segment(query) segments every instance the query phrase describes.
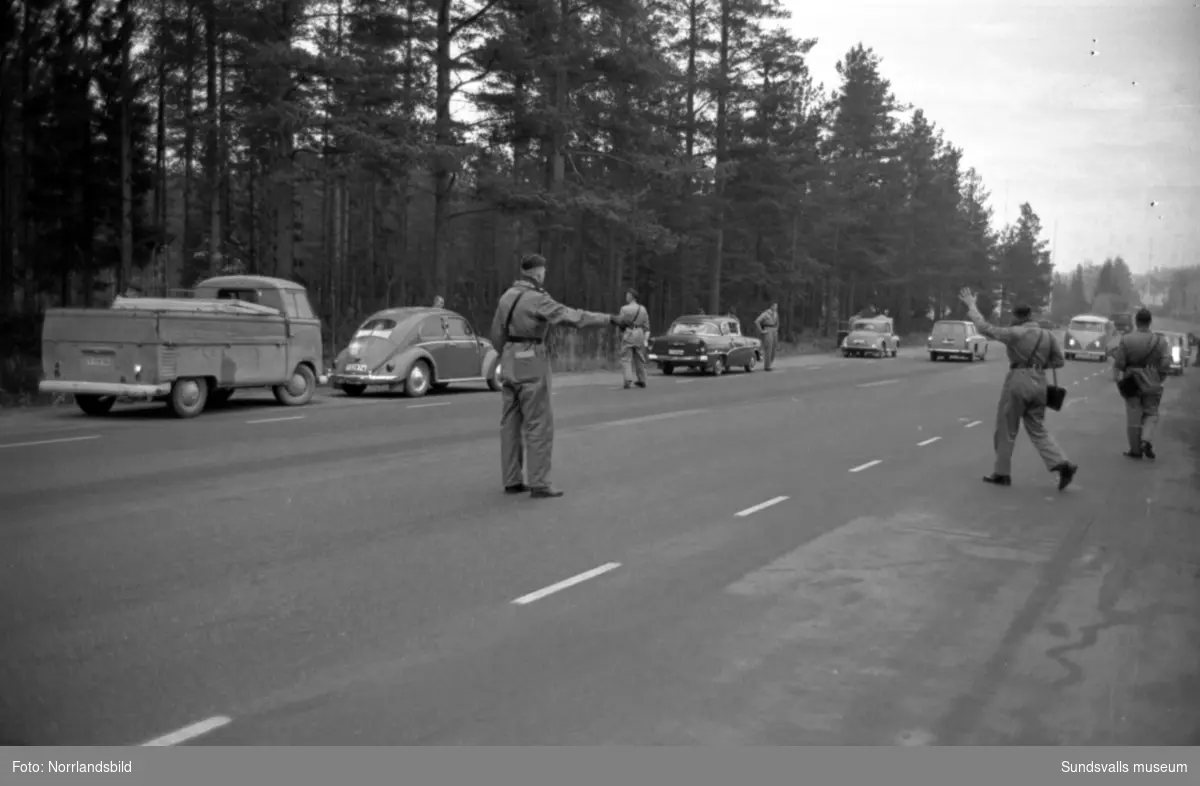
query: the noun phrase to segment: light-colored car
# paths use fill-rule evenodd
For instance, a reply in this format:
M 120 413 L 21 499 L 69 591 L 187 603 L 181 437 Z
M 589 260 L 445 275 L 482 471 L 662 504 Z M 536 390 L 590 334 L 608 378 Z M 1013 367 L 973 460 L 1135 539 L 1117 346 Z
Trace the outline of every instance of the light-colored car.
M 1110 356 L 1119 339 L 1119 333 L 1114 323 L 1106 317 L 1094 315 L 1079 315 L 1072 318 L 1065 333 L 1064 342 L 1064 352 L 1066 359 L 1085 358 L 1103 361 Z
M 878 316 L 854 320 L 851 324 L 849 332 L 841 344 L 841 349 L 845 357 L 872 355 L 882 358 L 888 356 L 895 357 L 898 353 L 899 338 L 894 333 L 892 318 Z
M 931 361 L 961 357 L 973 362 L 986 359 L 988 347 L 988 339 L 977 331 L 974 324 L 968 321 L 942 320 L 934 324 L 927 345 Z
M 648 360 L 658 365 L 663 374 L 672 374 L 676 368 L 689 368 L 718 376 L 731 368 L 741 367 L 748 373 L 753 371 L 762 356 L 762 342 L 757 338 L 746 336 L 741 331 L 740 321 L 734 316 L 687 315 L 677 318 L 665 334 L 651 339 Z
M 442 389 L 452 384 L 484 382 L 493 392 L 501 389 L 498 375 L 499 355 L 489 340 L 478 336 L 464 317 L 448 309 L 415 307 L 382 310 L 370 316 L 360 327 L 349 344 L 336 358 L 330 378 L 331 386 L 350 396 L 359 396 L 370 387 L 385 387 L 391 390 L 402 389 L 407 397 L 422 397 L 431 389 Z
M 1155 331 L 1160 337 L 1170 345 L 1169 351 L 1170 365 L 1167 372 L 1174 375 L 1183 375 L 1185 369 L 1190 363 L 1190 348 L 1187 336 L 1182 333 L 1167 331 Z

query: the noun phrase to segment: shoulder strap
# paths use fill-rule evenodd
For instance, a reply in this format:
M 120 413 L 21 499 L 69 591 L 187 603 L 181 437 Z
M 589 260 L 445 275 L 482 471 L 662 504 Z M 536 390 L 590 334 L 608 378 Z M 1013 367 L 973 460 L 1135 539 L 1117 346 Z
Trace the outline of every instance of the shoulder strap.
M 507 340 L 510 334 L 511 323 L 516 307 L 520 300 L 529 290 L 527 289 L 523 289 L 514 300 L 512 305 L 509 310 L 505 323 L 504 329 L 505 339 Z
M 1036 366 L 1033 364 L 1038 363 L 1037 354 L 1041 344 L 1045 336 L 1045 331 L 1039 327 L 1038 330 L 1039 331 L 1038 338 L 1031 353 L 1027 358 L 1025 364 L 1029 368 L 1038 368 L 1042 364 Z
M 645 317 L 643 329 L 648 329 L 649 325 L 648 314 L 644 306 L 640 306 L 640 315 Z
M 1161 337 L 1156 333 L 1150 346 L 1140 364 L 1144 367 L 1148 367 L 1146 365 L 1150 359 L 1152 357 Z

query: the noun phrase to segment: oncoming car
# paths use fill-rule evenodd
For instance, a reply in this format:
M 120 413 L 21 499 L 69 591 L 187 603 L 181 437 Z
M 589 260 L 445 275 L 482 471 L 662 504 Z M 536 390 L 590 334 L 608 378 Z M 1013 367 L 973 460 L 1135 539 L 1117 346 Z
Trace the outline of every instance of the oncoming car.
M 1182 333 L 1166 331 L 1155 331 L 1160 338 L 1169 344 L 1169 350 L 1168 354 L 1170 361 L 1168 372 L 1173 375 L 1182 375 L 1185 369 L 1190 363 L 1190 353 L 1191 349 L 1188 344 L 1187 336 Z
M 971 362 L 987 359 L 988 339 L 977 331 L 974 324 L 968 321 L 942 320 L 934 324 L 927 345 L 931 361 L 961 356 Z
M 874 317 L 855 320 L 851 323 L 849 332 L 841 344 L 841 348 L 845 357 L 873 354 L 881 358 L 889 356 L 897 357 L 899 338 L 894 334 L 892 320 L 887 317 Z
M 759 339 L 743 335 L 738 318 L 730 316 L 687 315 L 676 319 L 665 335 L 653 338 L 650 343 L 649 360 L 657 364 L 663 374 L 672 374 L 675 368 L 684 367 L 720 375 L 730 368 L 741 367 L 747 372 L 753 371 L 761 356 L 762 343 Z
M 498 375 L 499 355 L 489 340 L 478 336 L 464 317 L 446 309 L 421 307 L 388 309 L 376 312 L 362 324 L 347 347 L 336 358 L 330 378 L 331 386 L 350 396 L 360 396 L 368 387 L 385 387 L 391 390 L 402 389 L 407 397 L 423 397 L 430 388 L 441 389 L 453 384 L 483 382 L 494 392 L 500 389 Z
M 1072 318 L 1065 333 L 1064 344 L 1064 352 L 1066 359 L 1085 358 L 1094 358 L 1103 362 L 1115 347 L 1119 334 L 1113 322 L 1106 317 L 1093 315 L 1080 315 Z

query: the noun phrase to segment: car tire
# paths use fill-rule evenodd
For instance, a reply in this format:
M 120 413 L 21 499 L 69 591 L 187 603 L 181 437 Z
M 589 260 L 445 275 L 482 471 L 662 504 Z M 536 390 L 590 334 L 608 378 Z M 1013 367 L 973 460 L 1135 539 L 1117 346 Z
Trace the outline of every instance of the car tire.
M 295 368 L 291 379 L 287 383 L 273 387 L 274 396 L 279 403 L 288 406 L 300 406 L 307 405 L 315 395 L 316 381 L 316 376 L 312 369 L 303 363 Z
M 938 358 L 938 357 L 937 353 L 933 352 L 929 352 L 929 357 L 931 362 L 937 362 Z
M 1075 356 L 1074 353 L 1073 353 L 1067 352 L 1069 353 L 1065 353 L 1065 358 L 1068 360 L 1074 360 Z
M 84 394 L 77 394 L 74 396 L 76 404 L 82 412 L 90 416 L 101 416 L 109 413 L 115 404 L 117 399 L 115 396 L 104 396 Z
M 660 365 L 660 370 L 663 375 L 672 375 L 674 371 L 674 366 L 668 363 L 664 363 Z
M 724 357 L 719 356 L 712 361 L 710 368 L 710 372 L 713 376 L 718 377 L 724 374 L 726 370 L 726 363 Z
M 429 390 L 431 377 L 429 364 L 424 360 L 417 360 L 410 368 L 405 378 L 404 389 L 405 396 L 411 398 L 423 397 Z
M 746 373 L 751 373 L 755 370 L 757 363 L 758 359 L 756 355 L 752 354 L 750 358 L 749 362 L 744 365 L 744 369 Z
M 356 384 L 344 384 L 342 387 L 343 394 L 348 397 L 355 398 L 362 396 L 366 389 L 366 385 Z
M 500 366 L 501 362 L 498 358 L 489 373 L 487 379 L 487 385 L 489 389 L 494 392 L 498 392 L 501 388 L 500 373 Z
M 168 400 L 169 405 L 174 415 L 179 418 L 186 419 L 194 418 L 202 412 L 206 406 L 208 395 L 208 382 L 203 378 L 189 377 L 176 380 L 172 387 Z

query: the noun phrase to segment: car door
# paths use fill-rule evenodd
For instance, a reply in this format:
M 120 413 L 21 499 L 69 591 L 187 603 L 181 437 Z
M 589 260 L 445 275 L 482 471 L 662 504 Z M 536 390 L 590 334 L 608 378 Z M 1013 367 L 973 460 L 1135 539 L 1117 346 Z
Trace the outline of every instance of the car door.
M 449 342 L 449 365 L 439 377 L 441 379 L 463 379 L 479 377 L 482 363 L 479 344 L 469 324 L 462 317 L 452 316 L 446 318 L 446 335 Z
M 726 335 L 729 343 L 729 351 L 727 359 L 727 364 L 731 366 L 735 366 L 744 364 L 745 344 L 745 337 L 741 334 L 739 322 L 729 320 L 724 323 L 722 332 Z
M 451 343 L 446 336 L 446 327 L 443 316 L 435 314 L 427 317 L 420 323 L 419 330 L 418 346 L 430 354 L 436 368 L 435 373 L 438 379 L 451 378 L 450 370 L 453 366 Z M 404 369 L 399 371 L 404 374 Z

